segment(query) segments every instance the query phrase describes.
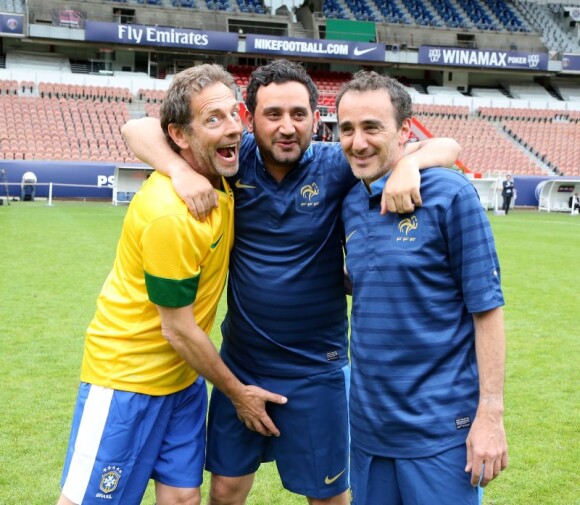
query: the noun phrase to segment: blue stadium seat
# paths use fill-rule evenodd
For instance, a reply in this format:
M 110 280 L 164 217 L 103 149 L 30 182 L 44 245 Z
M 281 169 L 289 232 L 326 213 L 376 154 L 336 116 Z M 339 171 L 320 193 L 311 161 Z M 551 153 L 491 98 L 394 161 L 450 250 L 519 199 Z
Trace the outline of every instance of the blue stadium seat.
M 333 19 L 348 19 L 349 17 L 344 11 L 343 7 L 335 0 L 324 0 L 323 11 L 325 17 Z
M 423 0 L 407 0 L 404 5 L 408 10 L 417 24 L 425 26 L 439 26 L 440 24 L 433 16 L 422 1 Z
M 394 1 L 390 0 L 386 2 L 380 2 L 378 6 L 380 11 L 384 18 L 384 21 L 388 23 L 409 24 L 411 23 L 399 7 Z
M 493 21 L 485 11 L 480 3 L 476 0 L 457 0 L 460 5 L 469 16 L 475 27 L 481 30 L 498 30 L 499 28 Z
M 511 6 L 506 3 L 505 0 L 488 0 L 486 4 L 494 13 L 508 31 L 528 31 L 525 26 L 523 20 L 519 18 L 517 14 L 512 10 Z
M 357 20 L 362 21 L 380 21 L 374 13 L 368 4 L 360 0 L 346 0 L 346 2 L 353 15 Z
M 457 10 L 453 4 L 450 0 L 431 0 L 431 3 L 439 15 L 444 21 L 446 25 L 451 28 L 466 28 L 467 24 L 464 18 Z
M 195 1 L 193 0 L 172 0 L 172 5 L 175 7 L 183 7 L 194 8 L 195 6 Z

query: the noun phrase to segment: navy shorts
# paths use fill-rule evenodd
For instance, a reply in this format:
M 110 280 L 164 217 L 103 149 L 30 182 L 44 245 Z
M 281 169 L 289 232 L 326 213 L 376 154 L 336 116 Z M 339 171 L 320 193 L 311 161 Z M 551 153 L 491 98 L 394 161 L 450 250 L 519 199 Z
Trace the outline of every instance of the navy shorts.
M 411 459 L 397 459 L 371 455 L 356 449 L 351 449 L 351 479 L 352 505 L 480 505 L 483 494 L 483 489 L 470 485 L 471 474 L 464 471 L 466 463 L 466 446 L 462 445 L 431 457 Z
M 280 437 L 265 437 L 248 429 L 238 418 L 231 401 L 215 388 L 212 392 L 209 410 L 206 469 L 214 474 L 230 477 L 238 477 L 256 472 L 262 462 L 275 461 L 284 487 L 292 492 L 312 498 L 323 499 L 338 495 L 348 489 L 349 474 L 348 461 L 349 454 L 348 393 L 350 370 L 348 366 L 328 373 L 296 378 L 279 378 L 263 377 L 229 366 L 244 384 L 255 385 L 287 397 L 289 401 L 284 405 L 268 404 L 267 411 L 281 433 Z
M 204 379 L 200 377 L 194 384 L 179 392 L 164 396 L 152 396 L 115 390 L 81 382 L 74 414 L 68 450 L 61 483 L 63 495 L 76 504 L 139 505 L 150 479 L 175 487 L 198 488 L 202 482 L 205 447 L 205 424 L 207 405 L 207 389 Z

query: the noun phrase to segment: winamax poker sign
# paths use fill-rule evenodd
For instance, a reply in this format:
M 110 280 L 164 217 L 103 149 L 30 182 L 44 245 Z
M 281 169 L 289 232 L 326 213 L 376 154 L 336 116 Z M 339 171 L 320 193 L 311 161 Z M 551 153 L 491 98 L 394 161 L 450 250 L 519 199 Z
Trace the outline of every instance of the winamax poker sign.
M 484 50 L 430 46 L 421 46 L 419 49 L 419 64 L 432 65 L 457 66 L 479 68 L 513 69 L 530 70 L 547 70 L 548 66 L 548 53 L 529 53 L 510 51 Z

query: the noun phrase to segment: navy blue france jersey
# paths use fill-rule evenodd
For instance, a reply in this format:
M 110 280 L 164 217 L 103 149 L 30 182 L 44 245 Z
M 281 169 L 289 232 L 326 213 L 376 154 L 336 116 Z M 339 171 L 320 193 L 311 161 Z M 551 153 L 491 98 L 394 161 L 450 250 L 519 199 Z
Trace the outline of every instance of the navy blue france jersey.
M 422 172 L 421 193 L 424 205 L 412 213 L 380 215 L 380 199 L 386 178 L 374 182 L 371 196 L 363 183 L 357 184 L 345 199 L 343 210 L 346 239 L 346 265 L 353 287 L 353 304 L 351 322 L 351 391 L 350 414 L 352 446 L 371 454 L 395 458 L 428 457 L 464 443 L 478 406 L 479 386 L 475 349 L 473 313 L 484 312 L 503 305 L 498 260 L 489 222 L 474 187 L 464 176 L 447 169 L 432 168 Z
M 347 327 L 346 302 L 344 290 L 341 207 L 345 195 L 356 182 L 339 144 L 313 143 L 304 154 L 298 165 L 279 183 L 266 171 L 253 135 L 245 134 L 241 148 L 240 171 L 229 181 L 235 195 L 235 238 L 230 260 L 228 287 L 228 312 L 222 326 L 222 356 L 227 363 L 269 376 L 305 376 L 340 368 L 347 364 Z

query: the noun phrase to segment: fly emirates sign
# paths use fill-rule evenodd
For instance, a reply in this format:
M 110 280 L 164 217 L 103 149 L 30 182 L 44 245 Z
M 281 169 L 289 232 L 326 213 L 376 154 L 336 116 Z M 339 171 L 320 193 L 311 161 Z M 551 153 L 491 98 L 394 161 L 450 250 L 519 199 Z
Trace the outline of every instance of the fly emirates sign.
M 203 50 L 228 51 L 237 51 L 238 45 L 238 35 L 233 33 L 204 31 L 188 29 L 154 26 L 119 24 L 86 20 L 85 26 L 85 40 L 90 41 L 108 42 L 147 46 L 157 46 Z

